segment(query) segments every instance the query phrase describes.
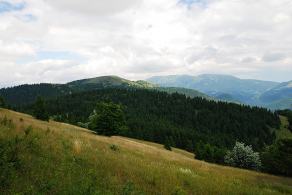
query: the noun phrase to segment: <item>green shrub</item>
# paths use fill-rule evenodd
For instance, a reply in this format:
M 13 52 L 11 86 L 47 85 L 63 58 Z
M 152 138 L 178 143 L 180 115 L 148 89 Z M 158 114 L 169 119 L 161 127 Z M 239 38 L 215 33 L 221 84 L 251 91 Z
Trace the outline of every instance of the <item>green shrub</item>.
M 170 147 L 174 145 L 173 138 L 171 137 L 166 137 L 165 141 L 164 142 L 164 148 L 167 150 L 171 151 L 173 149 Z
M 25 135 L 28 136 L 31 132 L 33 129 L 31 125 L 29 126 L 28 127 L 24 129 Z
M 222 148 L 217 147 L 209 144 L 210 143 L 205 144 L 201 141 L 197 143 L 195 149 L 195 158 L 199 160 L 203 160 L 208 162 L 217 163 L 221 163 L 221 165 L 224 161 L 224 156 L 226 152 L 226 150 Z
M 21 161 L 19 157 L 20 153 L 20 144 L 21 140 L 19 137 L 15 137 L 15 138 L 10 140 L 6 140 L 0 139 L 0 188 L 4 188 L 9 186 L 10 185 L 13 178 L 17 177 L 16 172 L 20 169 L 21 165 Z
M 167 143 L 166 144 L 165 142 L 164 147 L 166 150 L 172 151 L 172 150 L 171 146 Z
M 234 147 L 231 151 L 228 151 L 224 158 L 224 162 L 228 165 L 241 168 L 251 169 L 256 170 L 260 170 L 261 168 L 261 162 L 260 158 L 259 153 L 253 151 L 252 147 L 250 146 L 245 146 L 245 144 L 244 143 L 236 142 L 235 146 Z
M 114 151 L 119 151 L 119 147 L 118 146 L 113 144 L 114 145 L 110 145 L 110 149 Z

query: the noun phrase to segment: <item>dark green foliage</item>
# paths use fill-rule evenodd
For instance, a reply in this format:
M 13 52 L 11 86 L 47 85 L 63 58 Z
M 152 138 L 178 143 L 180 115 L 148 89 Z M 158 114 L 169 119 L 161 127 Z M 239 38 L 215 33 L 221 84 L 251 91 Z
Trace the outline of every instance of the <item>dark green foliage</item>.
M 12 180 L 17 177 L 16 172 L 20 169 L 21 165 L 21 161 L 19 157 L 21 148 L 20 145 L 21 139 L 17 136 L 8 140 L 0 138 L 0 188 L 0 192 L 1 194 L 1 189 L 5 188 L 9 186 L 11 181 Z M 12 120 L 7 119 L 6 115 L 4 118 L 0 118 L 0 123 L 1 127 L 12 128 L 14 125 L 12 121 Z
M 0 109 L 2 106 L 2 108 L 6 107 L 6 104 L 4 98 L 0 96 Z
M 0 96 L 2 96 L 7 101 L 6 103 L 13 106 L 13 107 L 17 107 L 28 104 L 31 104 L 35 102 L 38 96 L 49 98 L 53 98 L 59 96 L 69 94 L 71 93 L 72 89 L 65 85 L 51 84 L 35 84 L 31 85 L 21 85 L 16 87 L 4 88 L 0 89 Z
M 20 150 L 19 145 L 21 140 L 17 137 L 13 138 L 15 139 L 8 140 L 4 140 L 0 139 L 0 185 L 0 189 L 5 188 L 9 186 L 11 180 L 12 180 L 16 177 L 16 171 L 20 169 L 21 163 L 21 161 L 19 157 L 20 153 Z
M 224 162 L 228 165 L 241 168 L 251 169 L 256 170 L 260 170 L 262 164 L 260 158 L 259 153 L 253 151 L 252 147 L 250 146 L 245 145 L 244 143 L 236 142 L 235 146 L 234 147 L 231 151 L 227 151 L 227 153 L 224 158 Z
M 122 134 L 122 133 L 126 128 L 125 123 L 126 125 L 124 113 L 121 105 L 115 104 L 110 102 L 110 103 L 101 102 L 97 104 L 94 110 L 94 111 L 89 118 L 89 129 L 90 129 L 101 135 L 111 136 L 114 135 Z
M 271 112 L 263 108 L 245 106 L 224 102 L 209 101 L 201 98 L 190 98 L 176 93 L 172 94 L 161 92 L 147 90 L 125 89 L 103 89 L 90 92 L 85 92 L 56 98 L 56 100 L 49 100 L 46 109 L 53 118 L 59 121 L 75 124 L 82 123 L 86 124 L 90 115 L 98 102 L 113 102 L 124 106 L 124 110 L 127 129 L 117 133 L 120 135 L 164 144 L 168 137 L 173 139 L 173 146 L 197 153 L 194 146 L 201 140 L 204 145 L 209 144 L 211 149 L 206 145 L 207 155 L 201 155 L 201 158 L 213 162 L 222 162 L 224 155 L 222 155 L 227 148 L 231 149 L 236 140 L 252 145 L 255 150 L 259 151 L 265 146 L 273 143 L 275 136 L 269 127 L 278 128 L 280 123 L 278 115 Z M 27 107 L 23 109 L 29 113 L 31 107 Z M 98 128 L 103 132 L 105 129 Z
M 167 137 L 164 143 L 164 148 L 167 150 L 171 151 L 172 150 L 171 145 L 172 147 L 172 142 L 170 138 L 168 137 Z
M 226 149 L 217 147 L 218 146 L 213 146 L 209 144 L 210 143 L 205 144 L 201 141 L 196 144 L 195 151 L 195 158 L 199 160 L 204 160 L 208 162 L 221 163 L 223 163 L 224 159 L 224 156 L 226 152 Z
M 38 97 L 34 105 L 33 106 L 33 114 L 36 119 L 47 121 L 49 120 L 49 116 L 45 107 L 45 103 L 43 99 L 40 97 Z
M 264 168 L 264 171 L 275 174 L 279 174 L 288 176 L 292 176 L 292 140 L 290 139 L 281 139 L 283 140 L 279 140 L 274 144 L 266 148 L 265 152 L 262 153 L 262 160 Z

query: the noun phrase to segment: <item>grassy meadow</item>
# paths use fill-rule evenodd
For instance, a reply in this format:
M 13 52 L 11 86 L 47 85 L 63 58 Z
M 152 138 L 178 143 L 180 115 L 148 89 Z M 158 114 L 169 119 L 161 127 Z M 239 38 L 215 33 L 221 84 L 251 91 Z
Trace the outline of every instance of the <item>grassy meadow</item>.
M 162 145 L 121 137 L 108 137 L 98 136 L 88 130 L 54 121 L 46 122 L 35 120 L 31 116 L 7 110 L 0 109 L 0 152 L 1 158 L 0 163 L 1 173 L 0 194 L 117 194 L 121 195 L 134 194 L 180 195 L 188 194 L 292 194 L 292 178 L 281 177 L 245 170 L 211 164 L 193 159 L 194 155 L 185 151 L 177 149 L 170 151 L 165 150 Z

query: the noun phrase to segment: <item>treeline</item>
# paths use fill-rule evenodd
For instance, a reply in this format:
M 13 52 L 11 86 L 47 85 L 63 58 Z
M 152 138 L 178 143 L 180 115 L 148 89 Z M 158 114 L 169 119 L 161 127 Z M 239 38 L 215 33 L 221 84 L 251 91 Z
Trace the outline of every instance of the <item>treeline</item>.
M 21 106 L 34 103 L 39 95 L 40 96 L 47 98 L 54 98 L 59 96 L 66 95 L 70 94 L 72 90 L 68 86 L 60 84 L 47 84 L 43 83 L 45 84 L 33 84 L 29 85 L 27 84 L 14 87 L 4 88 L 0 89 L 0 96 L 5 99 L 6 103 L 11 106 L 11 108 L 18 110 Z
M 240 141 L 252 146 L 257 151 L 263 150 L 264 146 L 272 144 L 275 138 L 275 133 L 271 131 L 271 127 L 278 128 L 280 123 L 278 115 L 263 108 L 245 106 L 223 102 L 210 101 L 200 98 L 189 98 L 184 95 L 176 94 L 169 94 L 162 92 L 148 90 L 128 89 L 104 89 L 93 91 L 80 93 L 59 97 L 53 100 L 48 100 L 45 105 L 48 114 L 56 120 L 77 125 L 88 122 L 89 117 L 98 102 L 111 102 L 122 105 L 125 111 L 125 115 L 127 130 L 120 133 L 125 136 L 161 143 L 167 142 L 176 147 L 200 154 L 200 159 L 205 159 L 211 162 L 223 162 L 224 154 L 226 150 L 234 146 L 236 141 Z M 32 113 L 33 106 L 23 107 L 21 111 Z M 206 148 L 211 152 L 206 153 Z

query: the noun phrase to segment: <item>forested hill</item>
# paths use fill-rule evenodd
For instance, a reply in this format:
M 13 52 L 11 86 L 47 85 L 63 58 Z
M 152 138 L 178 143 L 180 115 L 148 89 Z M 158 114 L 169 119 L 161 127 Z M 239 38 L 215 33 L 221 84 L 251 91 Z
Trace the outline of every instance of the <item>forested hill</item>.
M 65 85 L 59 84 L 53 84 L 43 83 L 41 84 L 29 84 L 12 87 L 0 89 L 0 96 L 3 97 L 7 104 L 13 107 L 16 107 L 33 103 L 39 95 L 40 96 L 46 98 L 53 98 L 58 96 L 67 95 L 71 93 L 72 93 L 72 88 L 69 87 Z
M 145 81 L 132 81 L 128 80 L 115 76 L 104 76 L 93 78 L 74 81 L 66 84 L 39 84 L 23 85 L 12 87 L 0 89 L 0 97 L 3 97 L 8 105 L 12 106 L 13 108 L 17 108 L 24 105 L 30 104 L 34 102 L 38 96 L 48 99 L 54 98 L 60 96 L 68 95 L 74 93 L 89 91 L 107 88 L 133 88 L 154 90 L 161 91 L 165 91 L 169 93 L 179 93 L 184 94 L 190 97 L 201 97 L 208 98 L 210 97 L 195 90 L 174 87 L 168 88 L 159 87 Z
M 128 129 L 120 133 L 125 136 L 162 143 L 169 142 L 174 146 L 192 151 L 200 144 L 210 146 L 213 152 L 211 161 L 219 162 L 223 160 L 225 150 L 232 147 L 237 140 L 253 146 L 256 150 L 260 150 L 266 145 L 272 144 L 275 138 L 275 133 L 270 129 L 279 127 L 279 119 L 277 115 L 265 109 L 261 108 L 245 106 L 229 103 L 210 101 L 200 98 L 189 98 L 184 95 L 176 94 L 168 94 L 164 92 L 134 89 L 104 89 L 100 90 L 73 94 L 57 98 L 46 103 L 46 109 L 55 120 L 76 124 L 86 123 L 90 115 L 99 101 L 110 101 L 124 106 Z M 27 107 L 22 111 L 27 112 L 31 112 L 32 107 Z

